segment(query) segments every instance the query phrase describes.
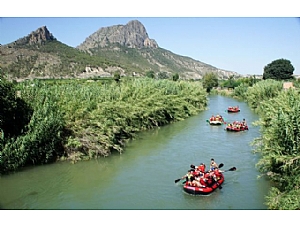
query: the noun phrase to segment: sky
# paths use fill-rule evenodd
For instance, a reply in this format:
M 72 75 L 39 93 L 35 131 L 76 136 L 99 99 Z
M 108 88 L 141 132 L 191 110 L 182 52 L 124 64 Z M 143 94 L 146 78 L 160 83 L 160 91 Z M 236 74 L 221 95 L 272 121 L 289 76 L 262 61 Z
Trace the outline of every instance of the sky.
M 179 5 L 173 9 L 168 7 L 169 11 L 153 10 L 159 8 L 160 3 L 155 0 L 147 5 L 138 1 L 133 3 L 141 5 L 144 10 L 149 9 L 153 13 L 136 13 L 132 8 L 132 1 L 120 2 L 119 13 L 109 14 L 106 10 L 116 6 L 116 2 L 107 5 L 96 7 L 87 7 L 79 6 L 69 13 L 60 11 L 56 4 L 54 8 L 42 7 L 43 13 L 38 10 L 23 10 L 14 14 L 9 14 L 0 9 L 0 44 L 4 45 L 26 36 L 42 26 L 46 26 L 56 39 L 72 47 L 78 46 L 89 36 L 101 28 L 120 24 L 125 25 L 131 20 L 139 20 L 144 26 L 150 38 L 155 40 L 159 46 L 176 54 L 189 57 L 224 70 L 234 71 L 240 74 L 262 75 L 265 66 L 275 60 L 284 58 L 290 60 L 295 69 L 293 75 L 300 75 L 300 18 L 293 12 L 294 7 L 287 1 L 287 7 L 278 4 L 277 12 L 274 2 L 272 10 L 266 10 L 268 4 L 263 8 L 260 0 L 260 9 L 257 14 L 247 13 L 258 7 L 249 4 L 237 9 L 226 8 L 222 5 L 224 1 L 216 2 L 221 6 L 214 11 L 215 5 L 205 5 L 194 2 L 193 6 L 188 6 L 190 13 L 184 14 L 186 6 Z M 217 12 L 212 14 L 206 13 L 206 9 Z M 7 9 L 16 3 L 8 3 Z M 287 10 L 292 11 L 292 15 L 285 13 Z

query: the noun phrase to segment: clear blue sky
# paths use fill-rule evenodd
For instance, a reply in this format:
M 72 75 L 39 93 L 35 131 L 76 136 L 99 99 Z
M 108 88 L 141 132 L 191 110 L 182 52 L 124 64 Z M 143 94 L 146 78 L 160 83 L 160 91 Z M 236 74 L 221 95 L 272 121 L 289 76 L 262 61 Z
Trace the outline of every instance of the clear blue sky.
M 75 17 L 68 16 L 64 17 L 55 16 L 51 17 L 44 17 L 39 15 L 32 17 L 26 15 L 21 17 L 8 16 L 0 18 L 0 44 L 6 44 L 12 42 L 29 34 L 38 28 L 45 25 L 54 36 L 60 41 L 70 46 L 75 47 L 81 43 L 90 35 L 102 27 L 111 26 L 119 24 L 125 25 L 131 20 L 136 19 L 140 21 L 145 27 L 150 38 L 155 39 L 159 46 L 180 55 L 187 56 L 200 61 L 214 66 L 221 69 L 233 71 L 242 74 L 263 74 L 263 67 L 275 60 L 282 58 L 290 60 L 295 69 L 294 74 L 300 75 L 300 18 L 287 16 L 283 17 L 260 17 L 256 16 L 246 17 L 227 17 L 211 16 L 205 17 L 201 16 L 193 17 L 174 17 L 170 16 L 164 17 L 157 16 L 145 17 L 141 16 L 135 17 L 116 17 L 112 16 L 98 17 L 91 13 L 92 17 L 83 16 Z M 84 10 L 89 9 L 83 6 Z

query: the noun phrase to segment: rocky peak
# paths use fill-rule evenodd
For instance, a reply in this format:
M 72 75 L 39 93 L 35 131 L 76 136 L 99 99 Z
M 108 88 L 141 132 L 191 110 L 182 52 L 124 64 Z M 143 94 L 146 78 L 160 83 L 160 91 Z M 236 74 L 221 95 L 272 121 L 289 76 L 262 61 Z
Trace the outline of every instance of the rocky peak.
M 12 43 L 8 44 L 9 45 L 23 45 L 30 44 L 28 45 L 42 44 L 46 41 L 52 40 L 56 40 L 52 34 L 49 31 L 46 26 L 42 26 L 35 31 L 31 32 L 28 36 L 21 38 Z
M 35 44 L 40 43 L 44 41 L 52 40 L 56 39 L 54 37 L 49 31 L 46 26 L 44 26 L 39 28 L 34 32 L 32 32 L 29 36 L 29 44 Z
M 150 39 L 145 28 L 142 23 L 137 20 L 133 20 L 124 25 L 118 25 L 107 27 L 102 28 L 97 31 L 90 36 L 80 45 L 76 48 L 83 50 L 87 50 L 91 48 L 100 47 L 104 47 L 111 43 L 118 43 L 123 46 L 131 48 L 143 48 L 147 47 L 152 48 L 157 48 L 158 46 L 155 40 Z

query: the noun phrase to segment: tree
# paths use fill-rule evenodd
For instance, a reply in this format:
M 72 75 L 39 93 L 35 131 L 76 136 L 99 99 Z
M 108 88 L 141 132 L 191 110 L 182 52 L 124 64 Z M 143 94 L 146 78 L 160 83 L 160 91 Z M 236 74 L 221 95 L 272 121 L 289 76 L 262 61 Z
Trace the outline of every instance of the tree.
M 229 79 L 229 85 L 230 87 L 234 87 L 234 75 L 230 75 L 228 81 Z
M 153 78 L 151 79 L 155 78 L 155 74 L 154 71 L 150 70 L 151 71 L 147 71 L 145 76 L 149 78 Z
M 211 72 L 210 73 L 206 73 L 203 77 L 203 87 L 209 92 L 213 87 L 217 87 L 218 85 L 218 76 L 215 74 Z
M 116 82 L 119 82 L 120 80 L 120 72 L 117 71 L 115 72 L 113 77 Z
M 0 71 L 0 104 L 1 102 L 0 111 L 0 127 L 1 137 L 3 137 L 3 133 L 7 137 L 11 137 L 19 135 L 24 127 L 28 124 L 32 113 L 32 111 L 29 105 L 19 97 L 16 97 L 16 90 L 14 84 L 6 80 L 1 74 L 1 68 Z
M 157 76 L 158 79 L 168 79 L 169 78 L 167 72 L 159 72 Z
M 174 81 L 178 81 L 179 79 L 179 75 L 180 74 L 176 73 L 172 76 L 172 80 Z
M 279 59 L 273 61 L 264 67 L 263 80 L 267 79 L 284 80 L 295 78 L 293 76 L 294 68 L 290 61 L 285 59 Z

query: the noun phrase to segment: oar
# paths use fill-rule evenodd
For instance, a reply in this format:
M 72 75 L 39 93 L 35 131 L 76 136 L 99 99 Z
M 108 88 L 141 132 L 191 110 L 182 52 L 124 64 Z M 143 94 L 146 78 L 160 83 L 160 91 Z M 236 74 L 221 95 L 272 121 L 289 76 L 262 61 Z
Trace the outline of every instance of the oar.
M 231 171 L 235 171 L 236 169 L 236 167 L 233 167 L 229 169 L 224 171 L 225 172 Z
M 180 181 L 182 179 L 180 178 L 178 179 L 176 179 L 175 182 L 176 183 Z
M 220 183 L 217 182 L 218 188 L 219 188 L 221 191 L 222 187 L 221 185 L 218 185 Z

